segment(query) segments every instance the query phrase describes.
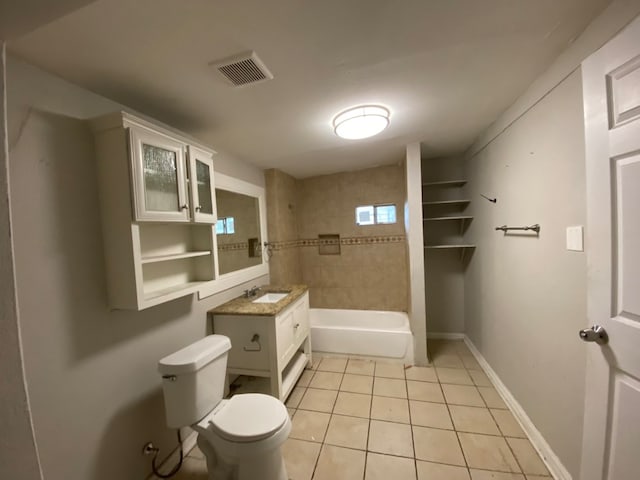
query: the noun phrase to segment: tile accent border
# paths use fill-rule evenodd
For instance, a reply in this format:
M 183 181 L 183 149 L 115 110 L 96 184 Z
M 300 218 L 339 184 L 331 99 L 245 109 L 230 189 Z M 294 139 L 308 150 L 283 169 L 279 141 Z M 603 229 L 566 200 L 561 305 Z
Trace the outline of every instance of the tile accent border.
M 218 250 L 221 251 L 229 251 L 244 250 L 248 250 L 249 247 L 248 242 L 239 242 L 237 243 L 230 243 L 226 244 L 218 243 Z
M 525 411 L 499 377 L 472 342 L 468 336 L 464 335 L 464 342 L 472 353 L 494 386 L 499 395 L 500 395 L 522 428 L 555 480 L 572 480 L 572 476 L 564 466 L 561 461 L 528 416 Z
M 367 245 L 406 242 L 406 235 L 389 235 L 385 236 L 344 237 L 337 240 L 327 239 L 322 240 L 317 238 L 270 242 L 269 243 L 274 251 L 300 247 L 317 247 L 321 245 L 331 245 L 352 246 Z

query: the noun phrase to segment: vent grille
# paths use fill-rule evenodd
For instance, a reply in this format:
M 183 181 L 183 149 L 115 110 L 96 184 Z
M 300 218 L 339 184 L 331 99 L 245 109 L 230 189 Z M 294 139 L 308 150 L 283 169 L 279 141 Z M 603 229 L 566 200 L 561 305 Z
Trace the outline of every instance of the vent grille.
M 232 57 L 212 64 L 224 77 L 230 83 L 235 86 L 243 86 L 249 84 L 270 80 L 274 77 L 253 51 Z

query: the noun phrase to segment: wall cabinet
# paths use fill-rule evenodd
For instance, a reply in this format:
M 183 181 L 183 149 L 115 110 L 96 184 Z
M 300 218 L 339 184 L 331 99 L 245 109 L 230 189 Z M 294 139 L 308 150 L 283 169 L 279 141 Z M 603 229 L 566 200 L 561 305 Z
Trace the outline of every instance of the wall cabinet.
M 213 164 L 211 153 L 188 144 L 181 140 L 140 125 L 125 120 L 124 127 L 128 131 L 133 193 L 133 213 L 136 221 L 146 221 L 216 223 L 214 195 Z
M 229 354 L 227 373 L 233 375 L 246 375 L 270 378 L 270 394 L 284 401 L 288 396 L 306 366 L 311 364 L 311 348 L 309 322 L 309 299 L 307 291 L 302 296 L 275 316 L 233 315 L 223 315 L 217 314 L 213 315 L 214 333 L 225 335 L 230 338 L 232 346 Z
M 212 150 L 173 130 L 123 112 L 118 112 L 91 121 L 94 130 L 109 302 L 111 308 L 140 310 L 193 293 L 215 278 L 213 224 L 216 220 Z

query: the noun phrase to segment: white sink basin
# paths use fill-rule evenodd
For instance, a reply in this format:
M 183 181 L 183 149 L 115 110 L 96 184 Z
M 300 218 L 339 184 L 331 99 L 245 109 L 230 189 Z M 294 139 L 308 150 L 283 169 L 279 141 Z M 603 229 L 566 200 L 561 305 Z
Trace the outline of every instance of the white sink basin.
M 288 296 L 288 293 L 267 293 L 262 296 L 251 302 L 254 303 L 276 303 L 281 300 Z

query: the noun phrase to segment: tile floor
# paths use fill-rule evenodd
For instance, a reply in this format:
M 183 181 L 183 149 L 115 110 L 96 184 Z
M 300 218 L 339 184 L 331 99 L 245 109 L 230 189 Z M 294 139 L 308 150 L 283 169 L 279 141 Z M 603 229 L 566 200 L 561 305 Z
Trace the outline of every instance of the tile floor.
M 313 369 L 306 370 L 286 403 L 292 418 L 292 431 L 282 450 L 291 480 L 454 480 L 518 480 L 551 479 L 550 474 L 516 421 L 464 343 L 460 341 L 435 341 L 428 343 L 433 366 L 405 368 L 401 365 L 350 359 L 325 358 L 317 359 Z M 207 480 L 205 459 L 196 447 L 187 457 L 177 480 Z

